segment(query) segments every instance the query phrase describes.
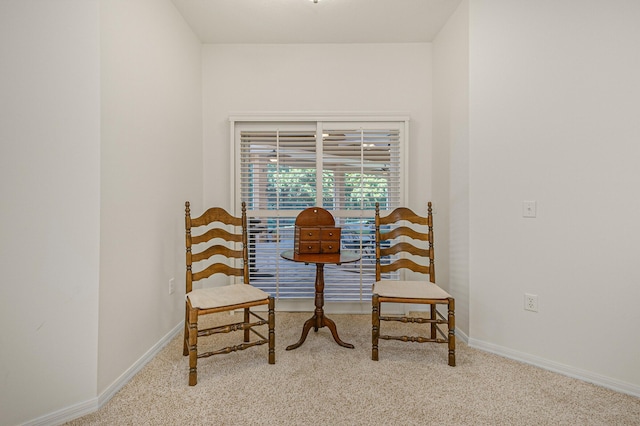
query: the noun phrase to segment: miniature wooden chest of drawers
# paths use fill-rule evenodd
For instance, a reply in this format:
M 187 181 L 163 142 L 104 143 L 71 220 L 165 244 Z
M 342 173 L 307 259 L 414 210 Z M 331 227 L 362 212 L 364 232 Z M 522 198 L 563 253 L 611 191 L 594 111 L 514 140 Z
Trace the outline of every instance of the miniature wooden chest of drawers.
M 339 253 L 340 247 L 341 229 L 335 226 L 335 222 L 333 217 L 327 210 L 317 207 L 307 209 L 300 213 L 296 219 L 295 225 L 294 242 L 294 249 L 295 253 L 300 254 Z

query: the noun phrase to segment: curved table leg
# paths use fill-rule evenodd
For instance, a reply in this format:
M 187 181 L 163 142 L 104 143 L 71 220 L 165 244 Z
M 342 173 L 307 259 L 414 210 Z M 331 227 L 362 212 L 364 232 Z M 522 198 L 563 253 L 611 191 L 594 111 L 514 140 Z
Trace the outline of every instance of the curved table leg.
M 316 320 L 315 315 L 311 318 L 306 321 L 303 327 L 303 330 L 300 338 L 299 341 L 294 344 L 290 345 L 286 347 L 286 350 L 292 350 L 297 348 L 301 346 L 304 342 L 311 328 L 315 326 Z
M 344 347 L 353 349 L 355 345 L 344 342 L 339 338 L 336 327 L 335 323 L 330 319 L 325 316 L 323 318 L 323 326 L 327 326 L 330 330 L 332 334 L 334 339 L 339 345 Z

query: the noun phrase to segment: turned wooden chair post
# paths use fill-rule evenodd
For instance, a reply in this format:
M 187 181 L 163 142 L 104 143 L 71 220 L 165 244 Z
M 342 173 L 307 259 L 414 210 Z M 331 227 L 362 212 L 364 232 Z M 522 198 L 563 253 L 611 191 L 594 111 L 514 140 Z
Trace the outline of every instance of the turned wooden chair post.
M 375 293 L 372 297 L 372 356 L 372 360 L 378 361 L 378 352 L 379 334 L 380 322 L 379 313 L 380 305 L 379 298 Z

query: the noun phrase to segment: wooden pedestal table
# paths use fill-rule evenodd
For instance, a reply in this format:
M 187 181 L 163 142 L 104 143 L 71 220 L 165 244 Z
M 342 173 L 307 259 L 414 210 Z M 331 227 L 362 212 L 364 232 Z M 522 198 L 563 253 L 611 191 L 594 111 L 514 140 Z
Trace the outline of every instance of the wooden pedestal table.
M 341 253 L 329 254 L 297 254 L 292 250 L 288 250 L 281 253 L 281 257 L 287 260 L 308 264 L 313 262 L 316 266 L 315 291 L 315 308 L 314 315 L 304 323 L 302 334 L 298 342 L 287 347 L 286 350 L 291 350 L 299 348 L 304 342 L 312 326 L 316 332 L 320 328 L 327 326 L 330 330 L 335 341 L 341 346 L 348 348 L 355 348 L 352 344 L 346 343 L 341 340 L 338 335 L 335 323 L 324 315 L 324 268 L 325 264 L 338 264 L 360 261 L 361 255 L 353 251 L 342 251 Z

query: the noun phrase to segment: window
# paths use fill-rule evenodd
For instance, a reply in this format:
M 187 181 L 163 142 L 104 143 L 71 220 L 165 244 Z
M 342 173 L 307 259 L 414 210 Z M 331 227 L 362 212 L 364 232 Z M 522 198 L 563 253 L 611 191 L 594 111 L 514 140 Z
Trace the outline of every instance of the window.
M 232 120 L 233 140 L 236 157 L 235 196 L 234 205 L 244 200 L 247 204 L 250 234 L 251 282 L 281 300 L 314 298 L 315 267 L 282 260 L 279 253 L 293 247 L 293 232 L 295 219 L 299 212 L 308 207 L 321 206 L 330 211 L 342 229 L 342 250 L 356 250 L 362 253 L 362 261 L 351 264 L 325 266 L 325 300 L 358 302 L 371 300 L 371 284 L 375 280 L 374 211 L 376 201 L 385 209 L 400 206 L 403 192 L 403 157 L 407 120 L 386 121 L 246 121 Z

